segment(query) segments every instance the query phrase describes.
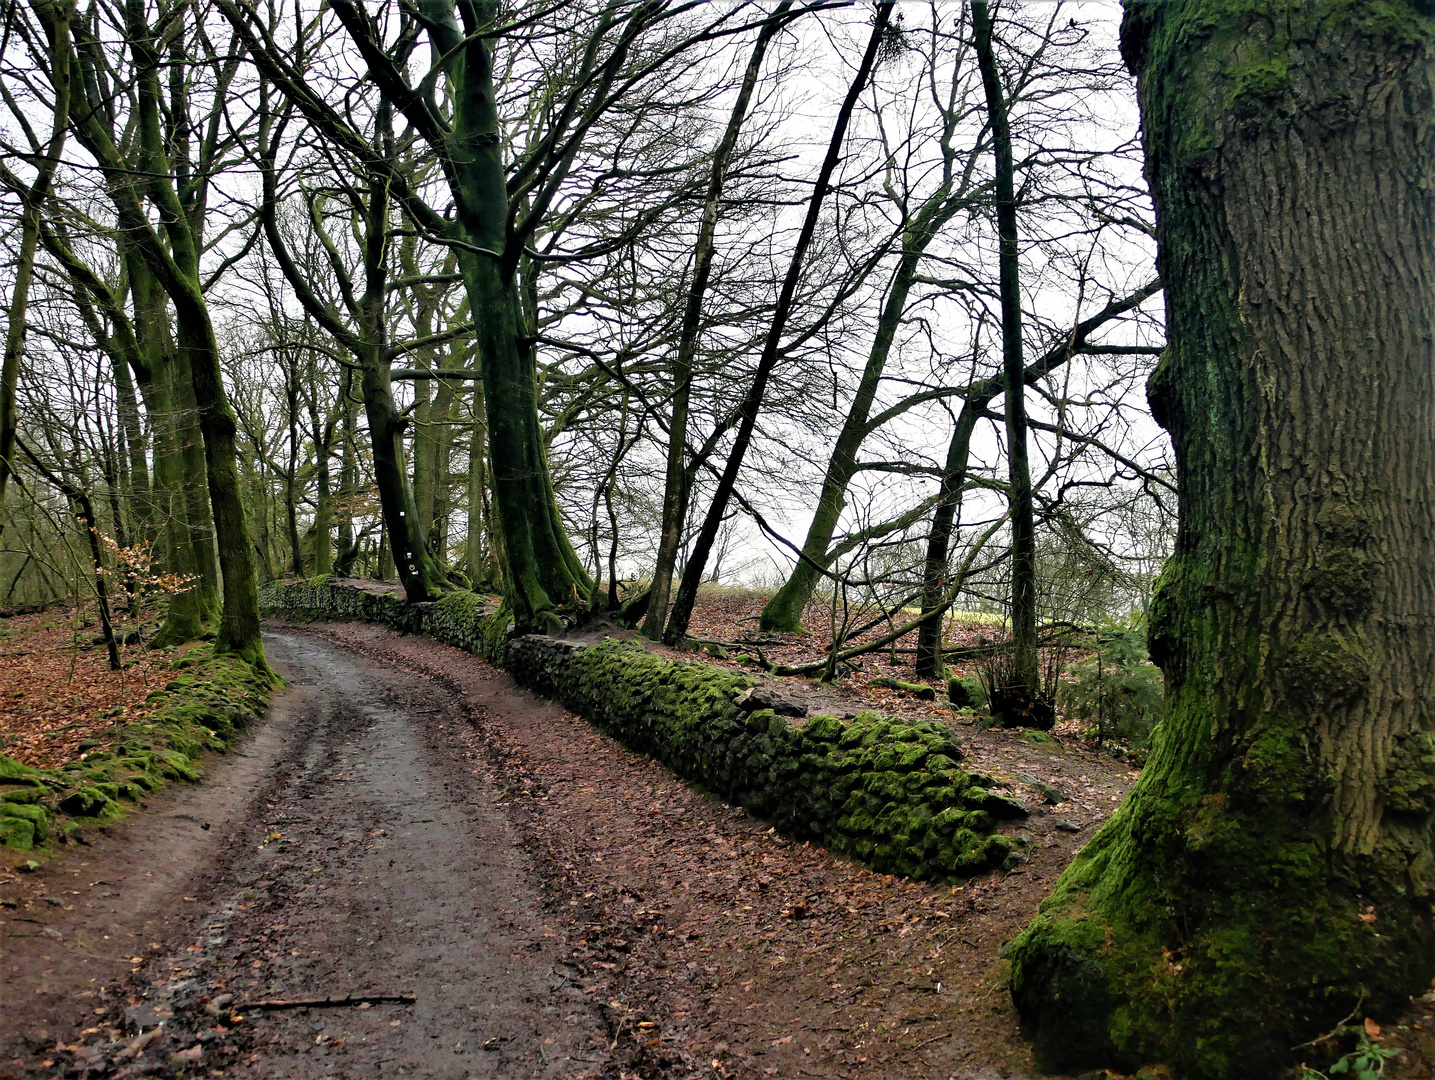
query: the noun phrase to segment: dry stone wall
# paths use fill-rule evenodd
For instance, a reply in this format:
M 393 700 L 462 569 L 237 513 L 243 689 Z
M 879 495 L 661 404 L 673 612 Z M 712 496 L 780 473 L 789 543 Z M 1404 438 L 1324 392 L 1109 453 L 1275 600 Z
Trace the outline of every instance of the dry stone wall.
M 999 823 L 1027 816 L 1022 803 L 991 791 L 991 778 L 960 768 L 961 750 L 944 728 L 930 722 L 885 718 L 871 711 L 848 716 L 790 717 L 762 705 L 769 700 L 785 711 L 781 694 L 757 692 L 758 679 L 715 666 L 671 660 L 635 642 L 610 638 L 590 644 L 537 635 L 513 635 L 511 621 L 482 597 L 461 591 L 432 604 L 407 605 L 399 594 L 377 593 L 347 583 L 317 580 L 265 585 L 260 598 L 267 611 L 292 618 L 361 620 L 428 635 L 487 659 L 509 671 L 520 684 L 552 698 L 633 749 L 649 754 L 682 776 L 772 822 L 784 835 L 813 841 L 881 870 L 929 880 L 968 876 L 1001 866 L 1012 854 L 1012 841 L 995 831 Z

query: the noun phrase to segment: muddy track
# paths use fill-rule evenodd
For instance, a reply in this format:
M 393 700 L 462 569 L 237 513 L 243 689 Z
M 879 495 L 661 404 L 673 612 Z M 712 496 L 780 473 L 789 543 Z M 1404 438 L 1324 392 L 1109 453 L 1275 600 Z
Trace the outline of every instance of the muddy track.
M 453 725 L 450 696 L 427 681 L 306 635 L 266 635 L 269 656 L 290 687 L 276 699 L 258 746 L 237 766 L 249 788 L 249 805 L 218 804 L 216 787 L 190 788 L 145 824 L 165 834 L 118 858 L 129 875 L 102 870 L 104 884 L 90 886 L 104 857 L 47 869 L 46 875 L 92 903 L 68 923 L 64 903 L 40 909 L 49 934 L 29 941 L 31 955 L 5 957 L 12 974 L 0 1000 L 9 1069 L 31 1066 L 42 1076 L 64 1067 L 141 1072 L 143 1061 L 181 1072 L 221 1069 L 229 1076 L 569 1077 L 596 1074 L 608 1059 L 605 1023 L 558 964 L 557 934 L 545 925 L 540 882 L 480 768 L 445 746 L 443 724 Z M 95 974 L 92 947 L 55 969 L 54 953 L 78 938 L 90 944 L 121 940 L 143 963 L 102 968 L 95 986 L 76 990 L 76 975 Z M 313 1008 L 258 1008 L 253 1003 L 366 997 L 412 997 L 412 1003 L 379 1001 Z M 135 1035 L 155 1028 L 162 1033 L 139 1054 L 124 1054 Z M 99 1024 L 66 1045 L 81 1011 Z M 119 1001 L 108 985 L 137 968 Z M 228 816 L 233 827 L 203 829 L 210 819 Z

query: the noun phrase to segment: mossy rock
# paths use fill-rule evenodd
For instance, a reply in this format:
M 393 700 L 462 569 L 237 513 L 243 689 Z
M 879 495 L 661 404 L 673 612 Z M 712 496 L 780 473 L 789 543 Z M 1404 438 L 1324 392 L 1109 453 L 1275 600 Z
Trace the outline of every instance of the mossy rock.
M 927 746 L 919 744 L 905 747 L 897 754 L 897 767 L 905 770 L 916 769 L 928 758 L 930 751 Z
M 987 697 L 985 689 L 978 678 L 970 675 L 950 678 L 947 684 L 948 700 L 954 709 L 970 709 L 983 707 L 986 703 Z
M 841 738 L 843 731 L 843 723 L 834 716 L 820 715 L 809 719 L 802 729 L 802 734 L 810 740 L 826 742 L 834 742 Z
M 0 844 L 20 852 L 29 852 L 33 850 L 35 842 L 35 824 L 28 819 L 8 816 L 0 816 Z
M 1021 741 L 1030 745 L 1054 748 L 1059 748 L 1061 744 L 1057 738 L 1046 731 L 1028 729 L 1023 731 L 1019 737 Z
M 981 810 L 1000 820 L 1017 820 L 1029 816 L 1029 812 L 1023 803 L 1013 798 L 1002 796 L 980 788 L 969 788 L 962 796 L 965 807 L 972 810 Z
M 867 726 L 861 736 L 861 745 L 868 747 L 878 745 L 888 740 L 889 734 L 894 726 L 890 721 L 880 720 Z
M 181 779 L 192 782 L 196 781 L 203 776 L 203 768 L 188 755 L 177 750 L 170 751 L 161 751 L 158 755 L 160 772 L 169 779 Z
M 105 793 L 94 787 L 85 787 L 71 793 L 60 801 L 59 808 L 64 813 L 77 817 L 93 817 L 102 815 L 109 806 L 111 801 Z
M 38 844 L 43 843 L 48 837 L 51 818 L 49 813 L 43 806 L 7 802 L 0 805 L 0 817 L 24 819 L 33 824 L 33 843 Z
M 22 782 L 26 783 L 39 782 L 43 775 L 41 771 L 26 765 L 12 758 L 0 754 L 0 783 L 9 782 Z
M 869 681 L 869 686 L 892 689 L 919 699 L 929 701 L 935 700 L 935 692 L 932 687 L 925 684 L 908 682 L 890 677 L 882 676 Z

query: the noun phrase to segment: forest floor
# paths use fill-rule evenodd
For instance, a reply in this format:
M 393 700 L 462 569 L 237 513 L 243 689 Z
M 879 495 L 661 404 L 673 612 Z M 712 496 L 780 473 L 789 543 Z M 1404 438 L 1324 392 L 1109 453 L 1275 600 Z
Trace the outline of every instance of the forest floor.
M 162 1074 L 249 1077 L 395 1076 L 812 1077 L 1028 1077 L 1032 1070 L 1007 993 L 1000 945 L 1022 927 L 1073 852 L 1118 803 L 1134 778 L 1126 767 L 1070 747 L 1030 747 L 1010 733 L 961 731 L 974 764 L 1005 774 L 1031 772 L 1072 797 L 1049 811 L 1030 788 L 1013 785 L 1031 804 L 1029 861 L 1016 871 L 939 887 L 876 874 L 775 834 L 762 821 L 710 797 L 466 653 L 359 623 L 274 628 L 269 654 L 289 682 L 262 728 L 197 786 L 175 785 L 96 843 L 28 873 L 0 876 L 5 1034 L 0 1076 L 138 1075 L 153 1062 Z M 254 1007 L 256 1000 L 340 998 L 357 994 L 414 995 L 415 1003 L 304 1009 Z M 145 1024 L 163 1020 L 154 1043 L 126 1052 Z
M 831 651 L 833 623 L 831 609 L 818 599 L 808 603 L 803 620 L 807 633 L 778 633 L 758 630 L 758 618 L 768 595 L 760 591 L 708 587 L 701 592 L 688 631 L 699 640 L 722 642 L 730 646 L 728 657 L 703 656 L 702 661 L 731 668 L 742 667 L 739 649 L 771 664 L 795 666 L 823 661 Z M 919 678 L 913 669 L 918 634 L 914 630 L 879 650 L 854 658 L 843 676 L 830 683 L 831 700 L 951 724 L 954 713 L 947 703 L 946 678 Z M 947 650 L 980 647 L 1006 638 L 1000 617 L 957 613 L 944 620 L 943 641 Z M 889 623 L 884 620 L 841 644 L 845 648 L 873 642 L 916 614 L 909 611 Z M 883 678 L 932 687 L 935 700 L 928 703 L 898 689 L 874 684 Z M 1055 734 L 1067 740 L 1085 737 L 1087 727 L 1077 720 L 1058 716 Z M 960 676 L 979 675 L 975 659 L 948 659 L 950 673 Z M 1069 662 L 1085 654 L 1080 648 L 1067 648 L 1057 662 Z M 881 614 L 873 612 L 852 621 L 859 627 Z M 802 685 L 806 680 L 791 679 L 793 685 Z M 682 658 L 675 650 L 665 650 L 676 658 Z
M 34 767 L 54 768 L 78 756 L 80 743 L 102 735 L 115 725 L 138 721 L 155 708 L 144 701 L 147 694 L 164 686 L 173 676 L 169 665 L 182 650 L 153 651 L 139 643 L 121 647 L 122 670 L 110 670 L 107 652 L 95 623 L 71 606 L 52 606 L 46 610 L 0 618 L 0 752 Z M 121 629 L 132 634 L 134 627 L 126 624 Z
M 1072 740 L 1032 747 L 1016 733 L 956 727 L 969 766 L 989 771 L 1031 806 L 1024 866 L 950 886 L 886 877 L 777 835 L 763 822 L 704 793 L 470 655 L 428 640 L 361 624 L 269 625 L 269 655 L 288 682 L 265 722 L 195 785 L 172 785 L 106 834 L 30 873 L 0 872 L 0 1077 L 514 1077 L 691 1078 L 844 1077 L 1017 1080 L 1035 1075 L 1007 990 L 1001 946 L 1026 924 L 1066 863 L 1130 789 L 1135 771 Z M 1429 1003 L 1388 1021 L 1380 1039 L 1407 1048 L 1386 1076 L 1430 1077 Z M 812 706 L 866 705 L 862 687 L 812 687 Z M 1059 788 L 1067 798 L 1049 807 L 1022 774 Z M 931 704 L 903 698 L 883 707 L 924 716 Z M 347 999 L 329 1007 L 276 1008 L 277 1002 Z M 414 999 L 365 1003 L 365 994 Z

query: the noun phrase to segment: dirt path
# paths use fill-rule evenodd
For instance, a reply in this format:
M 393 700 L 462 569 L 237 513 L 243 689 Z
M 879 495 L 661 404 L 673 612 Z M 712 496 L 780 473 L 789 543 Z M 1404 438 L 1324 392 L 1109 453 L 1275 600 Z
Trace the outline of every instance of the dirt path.
M 154 936 L 156 947 L 127 945 L 145 958 L 119 1001 L 110 989 L 116 967 L 98 967 L 88 1000 L 75 1001 L 73 962 L 47 976 L 61 994 L 36 994 L 34 955 L 5 957 L 17 981 L 6 980 L 2 1015 L 7 1036 L 21 1036 L 6 1058 L 50 1076 L 58 1066 L 116 1064 L 136 1032 L 162 1025 L 142 1058 L 181 1071 L 215 1068 L 230 1076 L 566 1077 L 593 1074 L 607 1058 L 603 1021 L 555 965 L 557 935 L 545 926 L 539 882 L 489 787 L 460 756 L 445 752 L 441 725 L 447 695 L 404 671 L 381 669 L 342 649 L 307 636 L 273 635 L 266 639 L 271 659 L 289 682 L 250 754 L 251 766 L 214 770 L 230 788 L 247 782 L 253 801 L 224 829 L 167 853 L 164 838 L 116 857 L 132 869 L 113 899 L 128 941 Z M 337 998 L 363 994 L 412 995 L 415 1003 L 279 1011 L 245 1007 L 255 1000 Z M 209 786 L 183 792 L 167 816 L 202 837 L 200 814 L 212 814 Z M 44 886 L 83 882 L 97 865 L 114 880 L 107 853 L 86 867 L 48 867 Z M 60 905 L 42 904 L 45 928 L 72 941 L 84 932 Z M 40 1016 L 18 1000 L 27 991 L 48 1001 Z M 233 995 L 216 1017 L 205 1015 L 203 1005 Z M 85 1033 L 72 1030 L 82 1012 L 96 1020 Z M 69 997 L 71 1024 L 57 1024 L 66 1004 Z M 57 1033 L 70 1052 L 53 1052 Z
M 129 846 L 109 841 L 0 888 L 20 906 L 0 913 L 0 934 L 33 933 L 42 924 L 65 939 L 19 939 L 31 952 L 2 961 L 16 983 L 0 979 L 0 1030 L 22 1037 L 0 1059 L 0 1077 L 72 1075 L 210 1075 L 241 1077 L 501 1076 L 914 1078 L 992 1080 L 1032 1075 L 1006 989 L 1000 946 L 1027 921 L 1061 868 L 1131 783 L 1124 767 L 1069 749 L 1042 750 L 973 732 L 970 758 L 1063 778 L 1078 801 L 1035 813 L 1020 828 L 1030 860 L 1016 872 L 945 887 L 874 874 L 777 836 L 763 823 L 694 789 L 466 653 L 366 625 L 275 626 L 268 649 L 290 683 L 261 732 L 199 788 L 170 789 L 171 804 L 132 819 L 135 832 L 168 815 L 188 830 L 170 852 L 146 830 Z M 144 963 L 85 967 L 89 953 L 61 965 L 61 946 L 95 933 L 121 934 Z M 415 1003 L 279 1010 L 249 1008 L 257 1000 L 332 998 L 363 994 L 414 995 Z M 231 774 L 233 790 L 257 793 L 226 816 L 211 808 Z M 162 1032 L 135 1057 L 120 1054 L 145 1029 Z M 45 902 L 65 884 L 74 904 Z M 104 888 L 120 896 L 75 895 Z

